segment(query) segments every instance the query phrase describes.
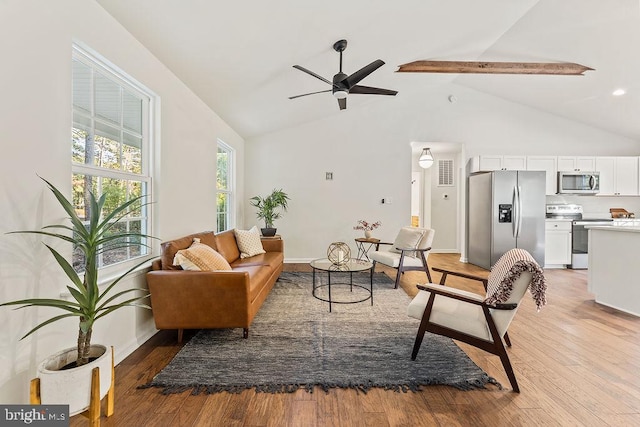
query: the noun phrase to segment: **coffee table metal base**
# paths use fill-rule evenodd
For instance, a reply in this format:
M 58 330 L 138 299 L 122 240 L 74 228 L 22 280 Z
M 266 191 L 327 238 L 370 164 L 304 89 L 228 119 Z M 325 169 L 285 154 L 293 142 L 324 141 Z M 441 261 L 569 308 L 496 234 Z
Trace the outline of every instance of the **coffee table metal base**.
M 332 312 L 332 304 L 353 304 L 363 302 L 369 300 L 371 301 L 371 305 L 373 305 L 373 265 L 370 269 L 369 286 L 358 284 L 353 284 L 353 271 L 336 271 L 326 270 L 328 277 L 328 283 L 324 284 L 317 284 L 316 277 L 316 272 L 317 268 L 313 267 L 313 288 L 312 295 L 317 299 L 329 303 L 329 312 Z M 332 298 L 332 293 L 331 289 L 336 286 L 349 287 L 352 293 L 354 287 L 364 289 L 367 293 L 365 297 L 360 299 L 347 301 L 341 300 L 336 300 Z M 341 283 L 332 283 L 332 272 L 335 276 L 336 273 L 341 274 L 349 273 L 349 283 L 339 282 Z M 326 287 L 328 291 L 328 298 L 317 295 L 317 290 Z

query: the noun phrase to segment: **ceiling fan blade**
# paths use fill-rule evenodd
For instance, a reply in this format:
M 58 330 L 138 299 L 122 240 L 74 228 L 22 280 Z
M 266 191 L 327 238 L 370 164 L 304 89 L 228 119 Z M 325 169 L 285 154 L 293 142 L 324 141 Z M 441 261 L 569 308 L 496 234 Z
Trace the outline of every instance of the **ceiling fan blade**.
M 293 68 L 295 68 L 321 80 L 333 86 L 333 83 L 325 78 L 303 67 L 298 65 L 294 65 Z
M 331 89 L 327 89 L 329 90 L 325 90 L 314 92 L 298 95 L 289 97 L 289 99 L 293 99 L 305 96 L 321 93 L 330 92 L 333 90 Z
M 365 86 L 357 85 L 352 87 L 349 91 L 350 94 L 364 94 L 385 95 L 389 95 L 394 96 L 399 92 L 392 90 Z
M 368 65 L 353 73 L 344 79 L 342 83 L 345 83 L 349 89 L 355 86 L 359 82 L 381 66 L 385 64 L 385 61 L 379 60 L 374 61 Z
M 341 98 L 337 100 L 341 111 L 347 108 L 347 99 L 345 98 Z
M 583 75 L 584 71 L 589 71 L 594 69 L 575 63 L 545 63 L 523 62 L 494 62 L 472 61 L 416 61 L 399 66 L 398 72 L 417 72 L 440 73 L 471 73 L 494 74 L 527 74 L 550 75 Z

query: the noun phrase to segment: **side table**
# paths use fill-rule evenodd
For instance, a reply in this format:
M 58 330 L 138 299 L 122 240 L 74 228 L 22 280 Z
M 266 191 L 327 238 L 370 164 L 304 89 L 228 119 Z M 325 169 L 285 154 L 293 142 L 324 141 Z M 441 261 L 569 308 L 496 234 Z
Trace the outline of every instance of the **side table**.
M 356 258 L 359 260 L 363 260 L 370 261 L 368 256 L 368 252 L 375 246 L 376 246 L 380 243 L 380 239 L 372 238 L 356 238 L 355 240 L 358 253 Z

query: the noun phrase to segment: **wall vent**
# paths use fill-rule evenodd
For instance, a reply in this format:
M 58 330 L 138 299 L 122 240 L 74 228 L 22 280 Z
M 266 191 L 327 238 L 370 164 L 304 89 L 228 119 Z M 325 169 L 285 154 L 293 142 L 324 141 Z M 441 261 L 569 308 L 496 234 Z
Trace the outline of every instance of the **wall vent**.
M 439 158 L 438 163 L 438 186 L 454 186 L 454 163 L 452 159 L 448 159 L 444 160 Z

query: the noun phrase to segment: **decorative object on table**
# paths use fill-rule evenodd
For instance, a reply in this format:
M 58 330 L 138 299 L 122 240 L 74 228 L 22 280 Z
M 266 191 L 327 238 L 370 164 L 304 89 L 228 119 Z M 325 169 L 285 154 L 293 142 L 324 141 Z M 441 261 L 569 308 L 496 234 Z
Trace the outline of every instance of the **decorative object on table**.
M 433 335 L 423 341 L 419 362 L 411 361 L 409 355 L 419 321 L 405 315 L 410 299 L 405 293 L 392 290 L 392 280 L 383 273 L 374 273 L 373 282 L 376 304 L 346 304 L 338 306 L 330 313 L 309 294 L 312 282 L 312 272 L 283 272 L 255 319 L 252 328 L 253 340 L 241 340 L 229 329 L 201 330 L 182 348 L 169 364 L 148 383 L 140 387 L 158 387 L 165 393 L 181 393 L 191 389 L 194 394 L 205 393 L 239 392 L 249 389 L 270 393 L 295 392 L 300 389 L 315 392 L 342 387 L 365 391 L 374 388 L 402 391 L 417 391 L 428 385 L 448 385 L 464 390 L 487 388 L 497 392 L 497 382 L 480 368 L 449 338 Z M 354 273 L 354 282 L 368 287 L 370 274 Z M 246 361 L 239 370 L 238 360 Z M 348 287 L 343 287 L 344 292 L 349 293 Z
M 257 218 L 265 220 L 265 228 L 260 229 L 263 236 L 274 236 L 277 229 L 273 227 L 274 220 L 278 219 L 282 216 L 278 209 L 281 209 L 287 212 L 289 198 L 287 194 L 282 191 L 282 189 L 274 189 L 271 194 L 265 197 L 255 196 L 250 199 L 250 204 L 258 209 Z
M 342 242 L 335 242 L 330 244 L 327 250 L 327 257 L 333 264 L 338 265 L 342 265 L 348 262 L 350 258 L 350 248 L 346 243 Z
M 51 183 L 42 178 L 71 220 L 71 225 L 50 225 L 35 231 L 16 231 L 11 233 L 39 234 L 72 243 L 75 251 L 80 251 L 84 257 L 84 274 L 82 280 L 71 264 L 54 248 L 45 244 L 71 282 L 67 287 L 70 297 L 40 299 L 36 298 L 1 303 L 0 306 L 18 305 L 22 308 L 35 306 L 62 309 L 64 314 L 57 315 L 39 324 L 24 335 L 23 339 L 50 323 L 69 317 L 79 317 L 77 347 L 64 350 L 50 357 L 40 364 L 37 378 L 32 381 L 32 392 L 35 388 L 39 393 L 32 393 L 32 403 L 37 400 L 41 404 L 68 404 L 70 415 L 75 415 L 90 407 L 89 391 L 96 382 L 93 378 L 94 364 L 106 361 L 99 370 L 99 400 L 109 393 L 107 405 L 107 417 L 113 413 L 113 397 L 111 363 L 112 356 L 105 346 L 90 344 L 94 323 L 99 319 L 122 307 L 133 306 L 151 309 L 138 301 L 149 297 L 148 290 L 141 288 L 130 288 L 113 293 L 113 289 L 124 277 L 147 261 L 142 261 L 106 284 L 98 285 L 98 256 L 104 256 L 108 251 L 136 247 L 148 247 L 146 242 L 151 236 L 119 228 L 120 220 L 144 206 L 144 195 L 137 196 L 107 211 L 105 207 L 106 193 L 97 200 L 93 192 L 88 192 L 88 217 L 86 221 L 79 217 L 74 205 Z M 131 292 L 142 292 L 141 295 L 120 299 Z M 75 373 L 79 368 L 88 372 L 84 378 Z M 93 403 L 90 409 L 92 417 L 96 415 Z M 98 404 L 96 416 L 100 416 L 100 408 Z M 59 234 L 54 230 L 62 230 L 64 234 Z
M 374 222 L 376 223 L 371 223 L 365 220 L 358 220 L 357 225 L 352 228 L 355 230 L 364 230 L 364 232 L 365 238 L 370 239 L 372 235 L 372 231 L 380 227 L 382 222 L 378 221 Z

